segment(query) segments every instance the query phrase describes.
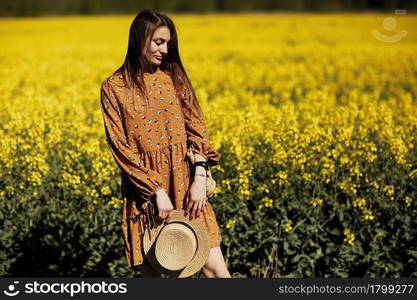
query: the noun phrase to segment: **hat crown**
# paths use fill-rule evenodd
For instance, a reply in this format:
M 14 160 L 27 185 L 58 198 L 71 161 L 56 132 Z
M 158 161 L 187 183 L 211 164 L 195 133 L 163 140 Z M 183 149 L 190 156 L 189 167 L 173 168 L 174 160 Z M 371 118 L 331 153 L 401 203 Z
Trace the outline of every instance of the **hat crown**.
M 163 219 L 158 219 L 155 224 L 147 226 L 143 235 L 143 250 L 147 260 L 155 269 L 161 273 L 167 274 L 171 277 L 177 277 L 181 278 L 190 276 L 197 272 L 202 268 L 208 257 L 210 249 L 210 243 L 207 228 L 203 220 L 199 218 L 191 219 L 185 215 L 184 209 L 176 209 L 171 211 L 170 219 L 170 223 L 165 225 Z M 180 263 L 172 263 L 162 262 L 166 267 L 162 266 L 159 260 L 166 256 L 159 253 L 156 257 L 156 247 L 160 240 L 168 239 L 160 235 L 164 228 L 167 229 L 171 228 L 176 230 L 167 230 L 165 234 L 170 235 L 173 233 L 180 239 L 184 240 L 185 246 L 181 246 L 182 242 L 175 241 L 178 245 L 171 247 L 172 253 L 179 253 L 179 255 L 172 254 L 173 261 L 180 260 Z M 162 243 L 158 248 L 160 252 L 166 252 L 168 247 L 161 247 Z M 184 265 L 184 261 L 188 261 L 185 267 L 175 271 L 169 269 L 175 269 Z M 167 227 L 178 223 L 180 227 Z M 191 230 L 193 235 L 189 234 Z M 190 261 L 188 257 L 192 257 Z M 195 243 L 192 241 L 196 239 Z M 175 238 L 170 240 L 175 240 Z
M 175 222 L 167 225 L 162 229 L 156 241 L 155 250 L 155 255 L 160 265 L 168 270 L 177 271 L 185 268 L 194 257 L 197 249 L 197 238 L 194 231 L 190 227 L 183 223 Z

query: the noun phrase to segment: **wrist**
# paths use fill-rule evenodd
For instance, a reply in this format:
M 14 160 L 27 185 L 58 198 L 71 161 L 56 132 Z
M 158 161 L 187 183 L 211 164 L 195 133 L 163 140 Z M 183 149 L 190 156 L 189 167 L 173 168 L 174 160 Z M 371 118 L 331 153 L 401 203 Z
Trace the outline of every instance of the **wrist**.
M 195 166 L 194 173 L 194 178 L 200 178 L 205 179 L 204 177 L 208 176 L 207 175 L 206 169 L 202 166 Z
M 194 177 L 194 182 L 205 184 L 206 180 L 206 176 L 202 176 L 196 175 Z
M 202 174 L 206 175 L 206 170 L 204 166 L 198 165 L 193 169 L 195 169 L 195 173 L 198 174 Z
M 167 191 L 163 188 L 158 189 L 155 193 L 157 195 L 165 192 Z

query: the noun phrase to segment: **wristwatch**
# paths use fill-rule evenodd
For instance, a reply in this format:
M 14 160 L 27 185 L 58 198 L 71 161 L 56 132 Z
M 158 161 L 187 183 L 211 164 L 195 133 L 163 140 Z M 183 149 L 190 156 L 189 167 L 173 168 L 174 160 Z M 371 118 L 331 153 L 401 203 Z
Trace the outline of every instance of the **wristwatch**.
M 197 161 L 199 162 L 195 162 L 194 164 L 195 168 L 197 166 L 203 166 L 207 171 L 209 167 L 209 166 L 207 161 Z

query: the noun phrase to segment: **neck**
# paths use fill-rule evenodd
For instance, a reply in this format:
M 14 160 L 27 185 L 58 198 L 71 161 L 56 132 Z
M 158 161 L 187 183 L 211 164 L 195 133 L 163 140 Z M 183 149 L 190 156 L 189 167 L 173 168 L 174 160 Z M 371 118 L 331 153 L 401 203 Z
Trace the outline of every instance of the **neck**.
M 156 72 L 158 70 L 159 66 L 155 65 L 152 65 L 152 63 L 148 70 L 148 73 L 152 73 L 151 74 Z

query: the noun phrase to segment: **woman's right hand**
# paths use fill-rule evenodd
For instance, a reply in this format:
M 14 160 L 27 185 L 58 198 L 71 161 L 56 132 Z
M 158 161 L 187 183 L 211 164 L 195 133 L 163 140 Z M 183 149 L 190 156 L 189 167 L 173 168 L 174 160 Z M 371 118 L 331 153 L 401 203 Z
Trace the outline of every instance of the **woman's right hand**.
M 170 199 L 165 189 L 161 189 L 157 191 L 156 192 L 156 202 L 158 210 L 158 217 L 165 219 L 164 223 L 167 224 L 169 223 L 170 219 L 171 212 L 174 208 Z

